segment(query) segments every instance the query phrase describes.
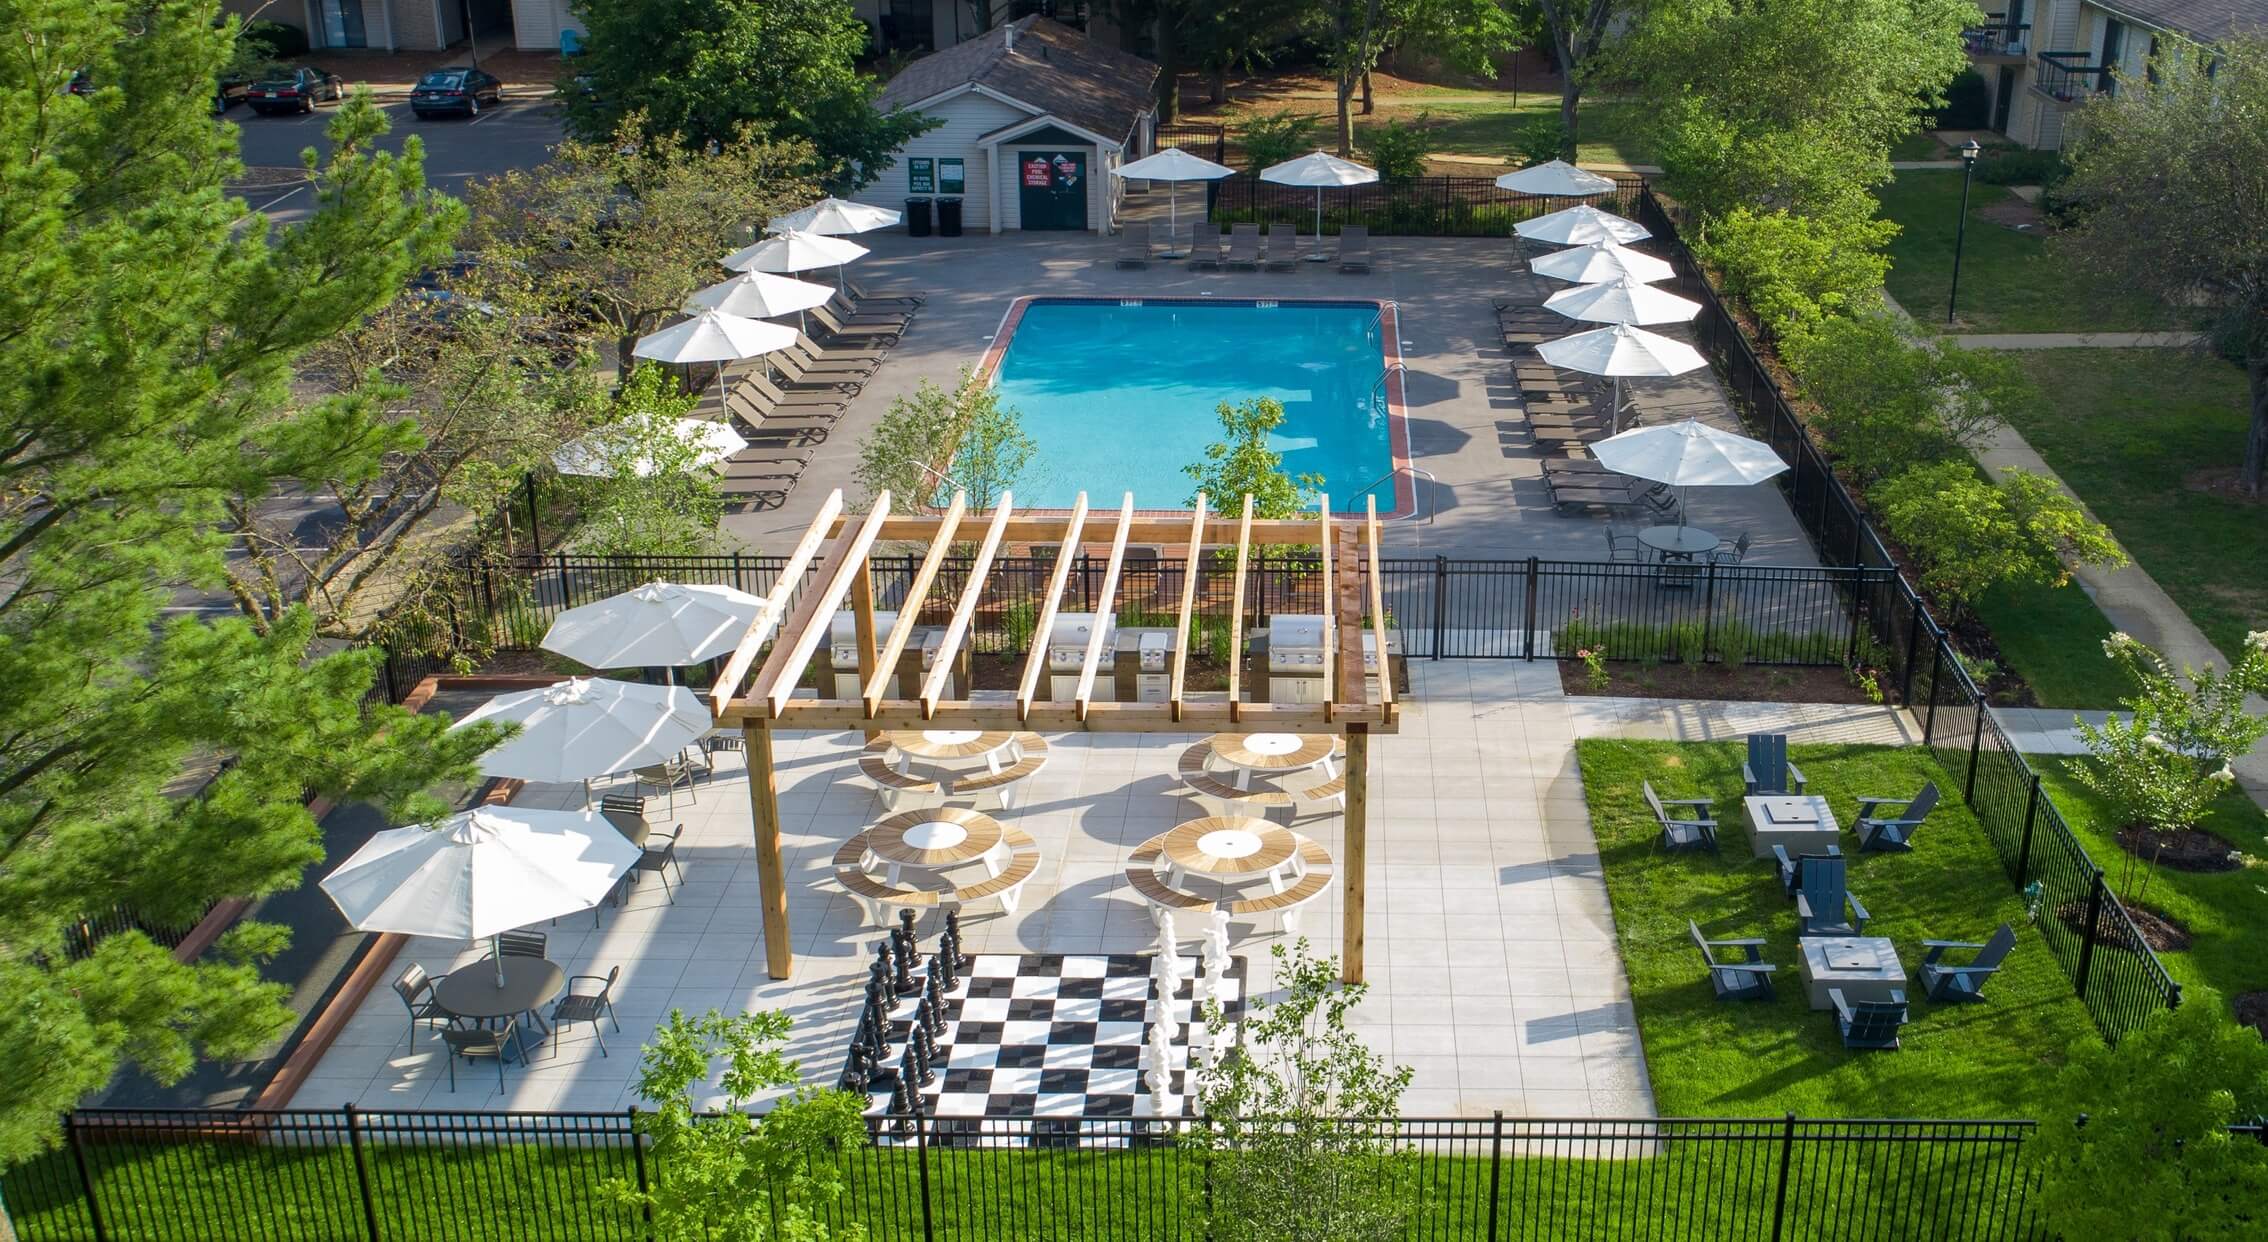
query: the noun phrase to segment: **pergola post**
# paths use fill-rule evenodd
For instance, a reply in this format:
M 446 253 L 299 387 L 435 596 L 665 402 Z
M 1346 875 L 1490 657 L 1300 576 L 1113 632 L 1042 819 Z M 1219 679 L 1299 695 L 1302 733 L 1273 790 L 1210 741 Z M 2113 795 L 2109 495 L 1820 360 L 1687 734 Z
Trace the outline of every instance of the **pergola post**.
M 777 786 L 770 726 L 761 722 L 751 722 L 742 726 L 762 914 L 763 941 L 768 973 L 772 979 L 787 980 L 794 966 L 788 917 Z
M 862 687 L 866 677 L 870 676 L 877 663 L 877 640 L 871 560 L 870 556 L 862 560 L 852 583 L 852 599 L 859 659 L 858 671 Z M 864 731 L 864 740 L 871 743 L 881 736 L 881 729 L 869 728 Z
M 1366 893 L 1369 733 L 1367 724 L 1348 724 L 1346 736 L 1345 797 L 1343 858 L 1340 868 L 1343 890 L 1342 981 L 1348 983 L 1362 983 L 1364 976 Z

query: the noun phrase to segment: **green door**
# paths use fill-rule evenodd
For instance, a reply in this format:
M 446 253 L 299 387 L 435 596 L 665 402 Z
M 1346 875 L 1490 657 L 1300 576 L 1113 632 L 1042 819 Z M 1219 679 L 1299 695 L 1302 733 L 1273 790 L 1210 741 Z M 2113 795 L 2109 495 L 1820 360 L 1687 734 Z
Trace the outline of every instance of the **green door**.
M 1025 230 L 1084 230 L 1088 227 L 1087 204 L 1088 151 L 1076 150 L 1025 150 L 1017 152 L 1021 226 Z

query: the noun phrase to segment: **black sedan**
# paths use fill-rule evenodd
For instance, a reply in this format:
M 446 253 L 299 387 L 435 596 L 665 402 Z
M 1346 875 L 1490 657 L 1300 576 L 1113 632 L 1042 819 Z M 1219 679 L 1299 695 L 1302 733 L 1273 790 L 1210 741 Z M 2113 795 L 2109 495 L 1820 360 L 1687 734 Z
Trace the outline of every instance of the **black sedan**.
M 424 118 L 447 113 L 459 113 L 476 117 L 482 108 L 498 106 L 501 101 L 501 80 L 481 70 L 465 67 L 452 67 L 429 72 L 418 81 L 410 96 L 410 106 L 417 117 Z
M 254 111 L 264 115 L 293 112 L 312 113 L 319 102 L 343 99 L 344 81 L 334 74 L 308 67 L 301 67 L 266 76 L 250 84 L 246 91 L 246 99 Z

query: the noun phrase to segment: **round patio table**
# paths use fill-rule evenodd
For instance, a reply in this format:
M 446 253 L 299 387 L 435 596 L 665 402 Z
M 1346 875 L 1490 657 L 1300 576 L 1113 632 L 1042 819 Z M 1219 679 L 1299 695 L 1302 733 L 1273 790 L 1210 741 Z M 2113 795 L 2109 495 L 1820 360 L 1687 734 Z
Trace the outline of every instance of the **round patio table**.
M 935 729 L 915 731 L 889 731 L 884 736 L 899 755 L 898 769 L 903 773 L 910 759 L 949 762 L 981 758 L 992 773 L 1001 770 L 1003 756 L 1011 763 L 1020 758 L 1018 734 L 1008 731 Z
M 969 808 L 944 807 L 909 810 L 886 817 L 865 833 L 867 851 L 888 865 L 888 882 L 896 887 L 902 866 L 941 870 L 973 861 L 983 861 L 989 874 L 998 874 L 996 854 L 1003 841 L 1004 827 L 991 817 Z
M 1237 816 L 1214 816 L 1183 822 L 1160 837 L 1161 853 L 1173 869 L 1223 880 L 1270 874 L 1296 858 L 1298 836 L 1288 829 L 1267 820 Z
M 1637 536 L 1641 543 L 1667 556 L 1688 558 L 1715 549 L 1722 541 L 1715 533 L 1687 526 L 1657 526 L 1641 530 Z
M 564 989 L 565 977 L 561 967 L 547 959 L 514 956 L 502 958 L 502 982 L 499 986 L 496 961 L 487 959 L 461 968 L 434 982 L 434 999 L 452 1015 L 486 1023 L 524 1013 L 532 1013 L 558 995 Z
M 1235 782 L 1240 789 L 1249 789 L 1251 777 L 1255 771 L 1279 774 L 1320 766 L 1327 777 L 1333 775 L 1331 758 L 1337 753 L 1338 739 L 1333 735 L 1301 735 L 1285 733 L 1261 733 L 1245 734 L 1219 733 L 1211 736 L 1206 743 L 1214 756 L 1237 770 Z

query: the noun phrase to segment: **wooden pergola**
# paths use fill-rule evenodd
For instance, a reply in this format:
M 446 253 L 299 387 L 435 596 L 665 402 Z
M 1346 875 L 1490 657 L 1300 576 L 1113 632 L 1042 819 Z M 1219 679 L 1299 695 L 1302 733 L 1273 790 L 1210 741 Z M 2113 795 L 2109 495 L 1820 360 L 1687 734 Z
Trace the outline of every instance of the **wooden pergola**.
M 1343 974 L 1350 983 L 1363 978 L 1369 737 L 1399 728 L 1388 651 L 1375 499 L 1361 516 L 1334 516 L 1325 497 L 1315 518 L 1256 520 L 1250 495 L 1235 516 L 1212 512 L 1201 493 L 1192 511 L 1138 511 L 1129 492 L 1114 512 L 1091 512 L 1083 492 L 1071 510 L 1018 514 L 1009 494 L 990 512 L 970 512 L 959 493 L 940 514 L 893 515 L 886 491 L 863 517 L 847 513 L 841 491 L 830 493 L 794 548 L 758 614 L 710 692 L 718 724 L 741 728 L 745 742 L 768 972 L 786 979 L 792 966 L 772 736 L 775 731 L 961 729 L 1040 732 L 1291 733 L 1344 735 L 1346 742 Z M 1092 608 L 1098 615 L 1112 614 L 1129 544 L 1177 546 L 1184 560 L 1177 633 L 1188 636 L 1206 548 L 1234 548 L 1228 649 L 1242 653 L 1247 579 L 1254 547 L 1307 546 L 1320 552 L 1326 633 L 1325 692 L 1320 703 L 1243 702 L 1239 657 L 1229 660 L 1227 696 L 1184 697 L 1188 641 L 1175 642 L 1167 702 L 1120 702 L 1093 698 L 1107 627 L 1094 626 L 1071 700 L 1037 699 L 1052 630 L 1074 561 L 1085 547 L 1108 545 L 1107 563 Z M 1054 563 L 1016 690 L 982 697 L 947 698 L 948 679 L 970 631 L 994 561 L 1005 543 L 1055 545 Z M 950 549 L 974 541 L 975 552 L 931 669 L 913 698 L 887 698 L 893 675 Z M 847 606 L 855 617 L 862 693 L 858 699 L 799 698 L 795 692 L 837 612 Z M 877 632 L 871 557 L 885 539 L 927 545 L 887 636 Z M 1376 643 L 1379 694 L 1372 702 L 1364 664 L 1365 621 Z

